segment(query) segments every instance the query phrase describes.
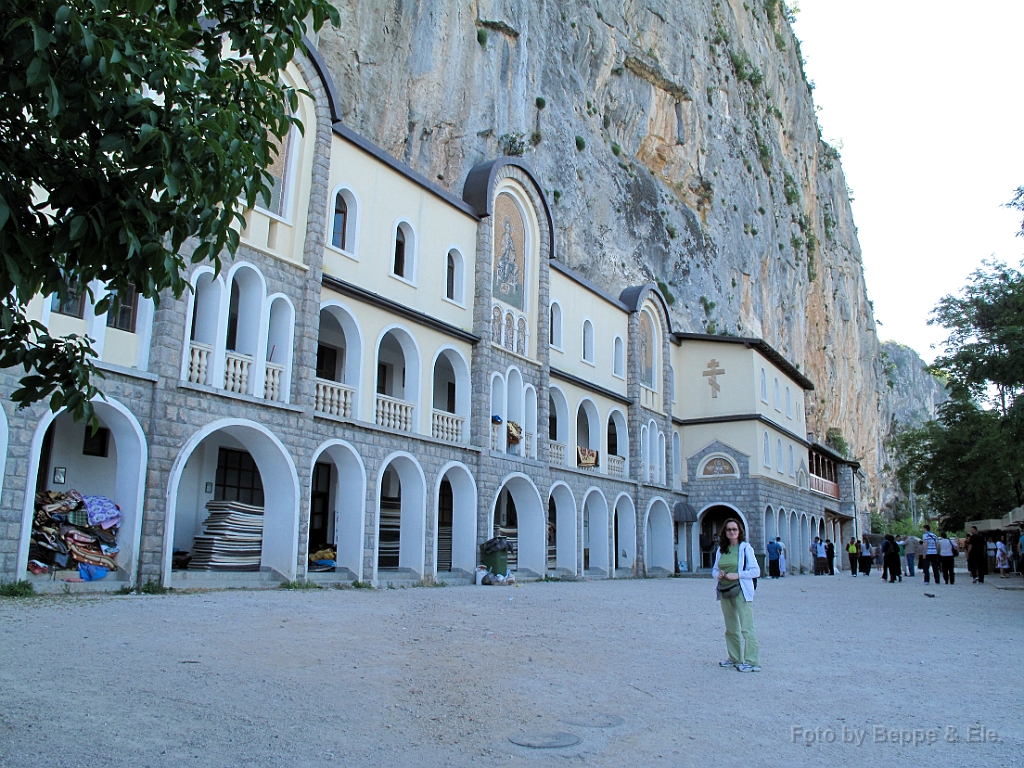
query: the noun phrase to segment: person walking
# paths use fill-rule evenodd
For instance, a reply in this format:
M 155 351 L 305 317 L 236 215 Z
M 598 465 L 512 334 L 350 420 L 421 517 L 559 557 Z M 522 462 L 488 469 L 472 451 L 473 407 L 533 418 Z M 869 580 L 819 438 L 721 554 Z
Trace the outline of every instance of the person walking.
M 861 543 L 860 570 L 862 575 L 870 575 L 873 558 L 871 545 L 867 536 L 868 535 L 864 535 Z
M 1007 548 L 1001 534 L 996 542 L 996 569 L 1000 571 L 1000 578 L 1003 579 L 1007 578 L 1007 571 L 1010 565 Z
M 899 554 L 898 546 L 893 535 L 886 534 L 883 545 L 883 581 L 887 574 L 889 583 L 895 583 L 897 580 L 902 581 L 902 569 Z
M 779 560 L 780 550 L 776 541 L 770 540 L 766 546 L 769 565 L 769 577 L 773 579 L 780 578 Z
M 955 581 L 954 565 L 957 552 L 957 548 L 953 542 L 948 536 L 947 531 L 942 531 L 938 544 L 938 551 L 942 575 L 945 584 L 953 585 Z M 938 583 L 938 577 L 936 577 L 936 583 Z
M 924 533 L 922 539 L 922 545 L 926 562 L 924 569 L 924 583 L 929 583 L 929 569 L 932 573 L 936 584 L 940 584 L 940 563 L 938 551 L 938 546 L 939 538 L 931 530 L 930 525 L 926 524 L 924 527 Z
M 780 553 L 779 564 L 781 577 L 785 577 L 787 574 L 787 550 L 786 545 L 782 542 L 780 537 L 776 537 L 776 542 L 780 549 Z
M 915 575 L 915 562 L 918 552 L 918 542 L 915 537 L 911 536 L 905 538 L 903 543 L 906 563 L 906 570 L 905 574 L 912 579 Z
M 859 554 L 860 550 L 855 537 L 851 537 L 847 549 L 851 573 L 853 577 L 856 577 L 859 565 Z
M 980 534 L 976 526 L 972 525 L 970 528 L 970 532 L 967 543 L 967 555 L 968 567 L 971 573 L 973 579 L 973 583 L 984 583 L 984 577 L 988 573 L 986 548 L 984 539 Z
M 835 547 L 833 543 L 830 539 L 825 539 L 825 546 L 829 575 L 835 576 Z
M 751 607 L 754 597 L 753 579 L 760 577 L 760 570 L 753 549 L 745 540 L 745 535 L 741 522 L 734 518 L 729 518 L 723 524 L 712 570 L 712 575 L 716 585 L 716 598 L 720 603 L 726 628 L 725 633 L 728 658 L 720 663 L 722 668 L 734 667 L 741 672 L 760 672 L 759 649 L 754 627 Z

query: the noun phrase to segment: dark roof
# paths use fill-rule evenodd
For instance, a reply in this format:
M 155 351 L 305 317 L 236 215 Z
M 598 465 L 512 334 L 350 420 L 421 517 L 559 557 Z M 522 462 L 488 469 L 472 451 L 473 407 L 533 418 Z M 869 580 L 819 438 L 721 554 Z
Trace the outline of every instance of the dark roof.
M 774 348 L 761 339 L 750 337 L 724 336 L 717 335 L 690 333 L 675 333 L 676 338 L 680 340 L 692 340 L 739 344 L 755 349 L 763 356 L 774 364 L 790 378 L 805 390 L 811 391 L 815 389 L 814 384 Z
M 529 177 L 535 187 L 541 201 L 548 227 L 549 237 L 549 258 L 555 259 L 555 233 L 552 214 L 542 186 L 531 166 L 519 156 L 504 156 L 478 164 L 473 167 L 467 177 L 463 192 L 463 199 L 476 213 L 479 219 L 493 214 L 493 199 L 491 193 L 498 173 L 504 166 L 513 166 L 518 168 Z
M 669 312 L 667 301 L 656 284 L 650 283 L 644 285 L 627 287 L 620 293 L 619 300 L 632 312 L 638 311 L 642 302 L 646 296 L 646 291 L 651 291 L 657 298 L 660 302 L 671 326 L 671 316 Z
M 855 469 L 859 469 L 860 465 L 858 461 L 849 459 L 835 451 L 834 449 L 822 443 L 815 439 L 810 440 L 810 449 L 822 454 L 838 463 L 849 465 Z
M 676 522 L 690 523 L 697 522 L 697 513 L 694 507 L 687 502 L 679 501 L 673 507 L 673 520 Z

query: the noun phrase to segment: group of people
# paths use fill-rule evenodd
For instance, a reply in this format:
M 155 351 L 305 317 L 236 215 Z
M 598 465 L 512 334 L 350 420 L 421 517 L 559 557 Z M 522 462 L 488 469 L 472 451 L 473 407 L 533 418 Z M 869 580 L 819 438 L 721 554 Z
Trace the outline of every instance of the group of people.
M 753 623 L 752 607 L 757 580 L 762 574 L 753 548 L 746 540 L 741 520 L 730 518 L 724 522 L 719 534 L 712 572 L 716 593 L 723 614 L 728 658 L 720 662 L 722 668 L 734 668 L 741 672 L 760 672 L 759 647 Z M 903 576 L 914 577 L 917 569 L 922 570 L 925 584 L 934 576 L 935 583 L 955 584 L 954 562 L 959 550 L 958 541 L 943 530 L 937 535 L 931 531 L 931 525 L 925 525 L 922 538 L 886 536 L 879 545 L 873 547 L 867 535 L 860 542 L 852 536 L 847 548 L 852 576 L 870 575 L 872 565 L 879 561 L 883 576 L 889 583 L 902 582 Z M 1004 579 L 1010 566 L 1010 558 L 1005 541 L 1001 538 L 987 542 L 975 526 L 971 526 L 965 545 L 969 569 L 975 582 L 983 582 L 988 571 L 990 556 Z M 834 574 L 835 548 L 830 540 L 816 537 L 810 548 L 815 564 L 815 575 Z M 777 538 L 766 546 L 770 578 L 781 578 L 785 573 L 786 546 Z
M 955 584 L 955 558 L 960 552 L 960 543 L 945 530 L 936 535 L 926 523 L 921 539 L 910 536 L 898 538 L 888 533 L 880 544 L 872 545 L 867 535 L 863 536 L 861 542 L 852 536 L 847 548 L 852 576 L 869 575 L 873 564 L 879 566 L 883 579 L 891 583 L 902 581 L 903 576 L 914 578 L 917 570 L 922 571 L 924 583 L 949 584 Z M 975 526 L 971 526 L 965 545 L 969 570 L 975 583 L 983 583 L 991 561 L 1001 573 L 1001 578 L 1006 578 L 1010 565 L 1008 550 L 1002 538 L 986 541 Z

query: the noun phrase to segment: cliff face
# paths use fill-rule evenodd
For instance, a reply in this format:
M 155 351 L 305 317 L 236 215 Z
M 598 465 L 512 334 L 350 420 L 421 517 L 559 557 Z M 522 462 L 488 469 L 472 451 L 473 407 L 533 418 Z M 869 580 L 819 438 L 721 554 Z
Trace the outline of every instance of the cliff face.
M 844 177 L 836 153 L 820 141 L 811 94 L 802 73 L 797 42 L 776 3 L 705 0 L 606 0 L 580 3 L 442 0 L 337 0 L 342 24 L 321 34 L 318 44 L 338 87 L 345 123 L 458 195 L 470 168 L 503 152 L 524 153 L 553 200 L 559 258 L 616 295 L 626 285 L 658 280 L 665 285 L 679 330 L 761 336 L 796 364 L 818 387 L 808 398 L 807 425 L 819 438 L 838 427 L 868 476 L 872 497 L 880 495 L 881 446 L 887 424 L 884 376 Z
M 949 394 L 942 382 L 926 370 L 924 360 L 911 348 L 893 341 L 887 341 L 882 344 L 886 378 L 890 386 L 889 409 L 893 420 L 903 425 L 918 426 L 936 417 L 936 408 L 947 400 Z

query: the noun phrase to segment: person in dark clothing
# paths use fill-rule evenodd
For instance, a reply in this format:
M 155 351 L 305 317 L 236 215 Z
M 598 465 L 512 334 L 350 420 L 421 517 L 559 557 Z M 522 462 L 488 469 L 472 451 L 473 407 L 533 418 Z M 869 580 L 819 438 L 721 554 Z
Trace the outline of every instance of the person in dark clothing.
M 985 575 L 988 573 L 988 567 L 986 545 L 984 539 L 980 534 L 976 526 L 971 526 L 967 544 L 967 555 L 968 567 L 971 573 L 974 583 L 983 583 Z
M 932 533 L 930 525 L 925 524 L 924 527 L 924 533 L 922 537 L 922 547 L 925 555 L 926 565 L 923 570 L 924 574 L 924 583 L 929 583 L 929 570 L 934 576 L 934 580 L 937 585 L 940 583 L 940 562 L 938 548 L 939 537 Z
M 889 583 L 895 583 L 897 580 L 902 581 L 902 565 L 900 561 L 899 548 L 893 535 L 887 533 L 883 545 L 883 580 L 887 574 Z
M 781 549 L 777 543 L 773 540 L 768 542 L 766 549 L 769 563 L 769 576 L 773 579 L 780 578 L 780 567 L 779 558 L 781 553 Z
M 867 536 L 865 535 L 862 540 L 861 546 L 860 569 L 862 575 L 870 575 L 872 562 L 873 562 L 872 548 Z
M 833 543 L 830 539 L 826 539 L 826 556 L 828 563 L 829 575 L 835 575 L 835 547 Z

